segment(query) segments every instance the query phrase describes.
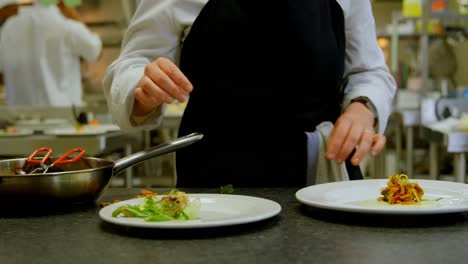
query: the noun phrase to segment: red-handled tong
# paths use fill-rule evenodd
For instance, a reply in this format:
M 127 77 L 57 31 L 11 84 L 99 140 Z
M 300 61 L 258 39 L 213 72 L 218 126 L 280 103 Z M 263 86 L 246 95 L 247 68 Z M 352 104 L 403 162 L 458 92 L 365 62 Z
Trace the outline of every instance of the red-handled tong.
M 50 157 L 52 153 L 52 149 L 47 147 L 43 147 L 36 150 L 28 157 L 27 162 L 34 164 L 39 164 L 40 168 L 39 166 L 29 173 L 32 174 L 41 169 L 44 170 L 42 173 L 47 173 L 48 169 L 56 165 L 73 163 L 77 161 L 85 154 L 85 150 L 82 148 L 76 148 L 69 151 L 57 159 L 50 165 L 45 164 Z M 44 157 L 37 159 L 36 155 L 43 152 L 47 152 Z M 71 157 L 74 153 L 78 153 L 73 157 Z

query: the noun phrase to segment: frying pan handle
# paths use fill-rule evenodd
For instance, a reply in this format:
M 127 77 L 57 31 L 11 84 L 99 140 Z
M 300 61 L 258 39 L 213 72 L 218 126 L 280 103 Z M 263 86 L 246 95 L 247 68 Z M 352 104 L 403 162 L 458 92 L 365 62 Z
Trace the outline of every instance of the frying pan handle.
M 141 163 L 146 160 L 169 153 L 187 146 L 190 145 L 203 138 L 203 134 L 197 133 L 194 133 L 178 138 L 172 141 L 155 146 L 146 150 L 140 151 L 116 161 L 113 170 L 113 176 L 118 174 L 127 168 Z

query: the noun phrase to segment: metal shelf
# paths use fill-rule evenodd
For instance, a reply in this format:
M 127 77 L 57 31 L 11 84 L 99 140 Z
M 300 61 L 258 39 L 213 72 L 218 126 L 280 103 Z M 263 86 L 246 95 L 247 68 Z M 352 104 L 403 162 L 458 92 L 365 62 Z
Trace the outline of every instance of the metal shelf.
M 429 18 L 432 19 L 439 19 L 443 21 L 452 20 L 466 20 L 468 19 L 468 15 L 463 14 L 459 14 L 455 12 L 452 10 L 445 10 L 447 11 L 439 12 L 432 12 L 429 14 Z M 409 20 L 420 20 L 424 18 L 422 17 L 403 17 L 400 13 L 397 18 L 399 22 Z
M 423 35 L 420 33 L 413 33 L 411 34 L 399 34 L 399 38 L 402 39 L 418 39 Z M 391 38 L 392 36 L 392 34 L 386 33 L 377 33 L 377 37 L 382 38 Z M 446 36 L 446 34 L 428 34 L 430 38 L 441 38 Z
M 393 15 L 392 23 L 393 29 L 391 36 L 392 57 L 391 58 L 391 70 L 394 75 L 398 70 L 398 46 L 400 35 L 398 29 L 399 24 L 401 21 L 414 20 L 421 20 L 421 32 L 415 35 L 419 35 L 421 49 L 421 68 L 422 86 L 427 88 L 429 79 L 429 63 L 428 61 L 429 39 L 435 35 L 428 32 L 428 22 L 432 19 L 441 19 L 444 23 L 451 20 L 468 20 L 468 15 L 462 15 L 448 9 L 442 12 L 432 12 L 432 0 L 422 0 L 422 13 L 421 17 L 404 17 L 399 13 Z

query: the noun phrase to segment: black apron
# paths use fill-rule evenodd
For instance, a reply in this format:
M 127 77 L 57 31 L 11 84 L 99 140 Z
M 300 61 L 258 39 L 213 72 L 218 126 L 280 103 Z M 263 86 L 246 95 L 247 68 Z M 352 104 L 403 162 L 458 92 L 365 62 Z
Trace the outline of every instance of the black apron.
M 204 139 L 176 153 L 177 187 L 218 187 L 223 185 L 268 187 L 281 186 L 304 186 L 306 181 L 306 142 L 305 131 L 315 131 L 315 126 L 324 121 L 335 121 L 341 113 L 341 103 L 343 98 L 342 85 L 345 56 L 344 12 L 336 1 L 326 0 L 282 0 L 276 1 L 254 0 L 210 0 L 201 11 L 184 42 L 181 57 L 181 69 L 193 84 L 194 88 L 180 125 L 179 134 L 184 135 L 194 132 L 204 133 Z

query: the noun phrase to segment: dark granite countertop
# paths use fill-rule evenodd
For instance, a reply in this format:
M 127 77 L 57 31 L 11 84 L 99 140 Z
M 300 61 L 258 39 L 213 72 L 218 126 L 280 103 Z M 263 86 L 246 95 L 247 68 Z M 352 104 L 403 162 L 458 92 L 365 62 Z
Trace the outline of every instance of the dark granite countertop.
M 465 263 L 468 258 L 468 214 L 454 214 L 430 216 L 384 216 L 343 213 L 314 209 L 300 204 L 295 198 L 296 189 L 257 189 L 236 189 L 236 194 L 259 196 L 279 202 L 283 211 L 276 217 L 256 223 L 229 227 L 188 230 L 168 230 L 131 228 L 118 226 L 104 222 L 97 216 L 100 208 L 94 205 L 83 207 L 56 210 L 52 212 L 45 211 L 14 213 L 1 210 L 0 217 L 0 264 L 17 263 L 178 263 L 352 263 L 410 263 L 414 264 L 421 263 Z M 97 201 L 126 200 L 139 193 L 140 189 L 125 189 L 109 188 Z M 217 193 L 217 189 L 182 189 L 183 191 L 197 193 Z

